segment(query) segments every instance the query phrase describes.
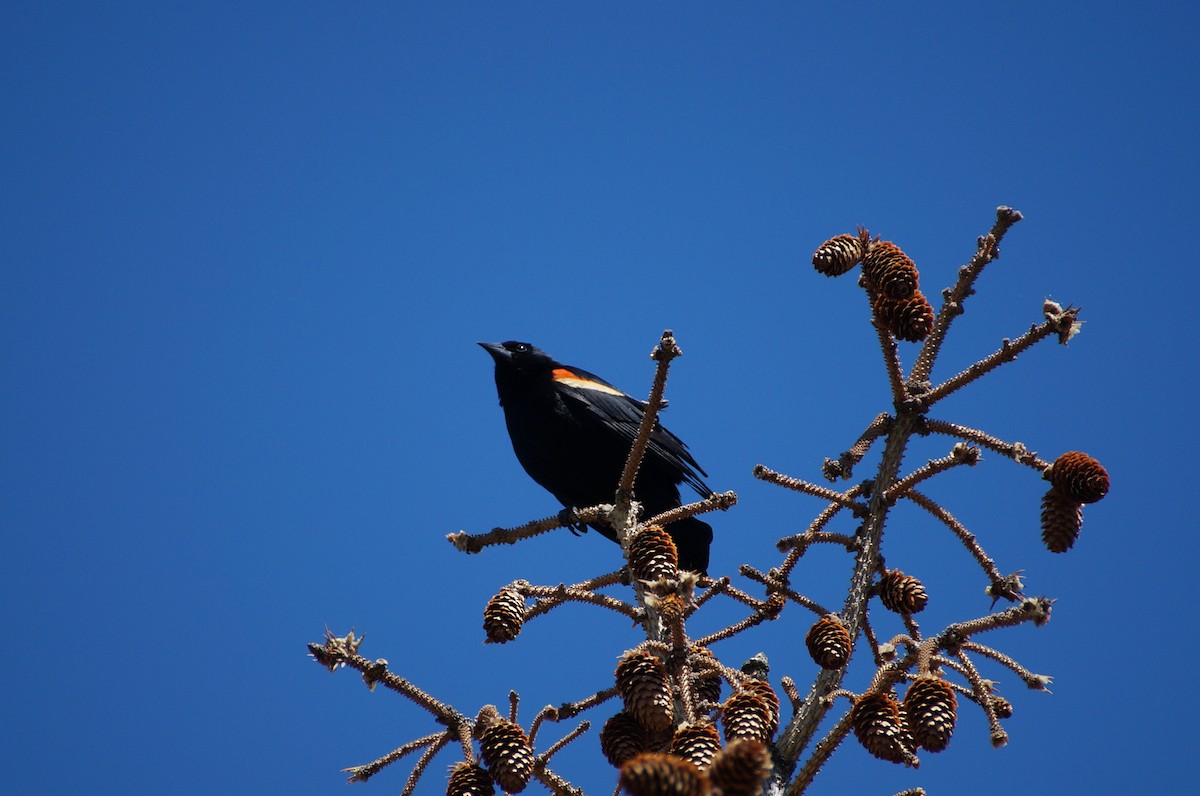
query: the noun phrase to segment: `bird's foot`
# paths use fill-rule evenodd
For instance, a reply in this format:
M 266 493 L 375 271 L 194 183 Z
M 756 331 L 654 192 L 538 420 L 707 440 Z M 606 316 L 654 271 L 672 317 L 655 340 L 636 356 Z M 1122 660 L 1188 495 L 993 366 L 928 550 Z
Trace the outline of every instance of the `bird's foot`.
M 586 533 L 588 529 L 586 524 L 580 518 L 577 508 L 573 507 L 566 507 L 558 515 L 560 522 L 576 536 Z

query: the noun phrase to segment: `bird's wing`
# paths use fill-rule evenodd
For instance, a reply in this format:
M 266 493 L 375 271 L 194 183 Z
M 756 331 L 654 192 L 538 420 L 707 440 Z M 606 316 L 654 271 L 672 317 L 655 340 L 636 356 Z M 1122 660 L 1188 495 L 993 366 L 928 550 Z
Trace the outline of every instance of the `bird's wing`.
M 574 412 L 577 417 L 584 418 L 593 417 L 603 422 L 631 445 L 642 420 L 647 404 L 627 394 L 595 375 L 577 367 L 558 367 L 551 374 L 560 393 L 568 403 L 575 402 L 582 411 Z M 658 459 L 661 464 L 679 473 L 679 481 L 686 483 L 704 497 L 712 493 L 702 479 L 707 474 L 695 460 L 683 442 L 660 423 L 656 423 L 647 448 L 647 455 Z

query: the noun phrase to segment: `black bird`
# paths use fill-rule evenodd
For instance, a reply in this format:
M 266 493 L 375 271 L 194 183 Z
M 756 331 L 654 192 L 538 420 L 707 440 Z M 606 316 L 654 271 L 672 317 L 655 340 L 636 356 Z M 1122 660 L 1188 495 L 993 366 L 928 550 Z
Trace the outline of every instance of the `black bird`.
M 518 460 L 529 475 L 569 509 L 613 502 L 622 471 L 647 404 L 630 396 L 595 375 L 577 367 L 563 365 L 529 343 L 510 341 L 502 343 L 479 343 L 496 360 L 495 379 L 509 434 Z M 705 498 L 712 492 L 700 478 L 706 476 L 683 442 L 660 424 L 655 425 L 634 486 L 634 496 L 643 506 L 642 517 L 650 517 L 681 505 L 679 484 L 685 483 Z M 693 516 L 666 527 L 678 547 L 680 568 L 707 574 L 712 527 Z M 592 524 L 593 529 L 615 542 L 616 534 L 606 524 Z

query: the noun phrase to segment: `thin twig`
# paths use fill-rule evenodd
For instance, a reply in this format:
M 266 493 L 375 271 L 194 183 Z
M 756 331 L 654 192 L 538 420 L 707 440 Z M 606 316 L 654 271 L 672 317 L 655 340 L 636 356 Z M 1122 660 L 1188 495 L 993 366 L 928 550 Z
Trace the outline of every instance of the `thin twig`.
M 953 287 L 944 292 L 944 302 L 936 317 L 934 326 L 919 352 L 912 371 L 911 380 L 917 382 L 928 380 L 947 332 L 954 318 L 963 313 L 962 305 L 966 298 L 974 292 L 974 284 L 986 265 L 999 256 L 999 244 L 1008 230 L 1022 219 L 1021 212 L 1001 205 L 996 212 L 996 221 L 988 234 L 978 239 L 976 253 L 968 264 L 960 268 L 957 280 Z
M 835 750 L 846 737 L 850 729 L 850 711 L 847 711 L 829 733 L 817 743 L 812 753 L 786 791 L 786 796 L 799 796 L 804 793 L 807 788 Z
M 554 722 L 558 722 L 558 709 L 550 705 L 546 705 L 536 714 L 530 726 L 528 734 L 530 745 L 533 746 L 536 740 L 537 734 L 543 722 L 547 720 Z
M 994 583 L 1003 580 L 993 560 L 987 555 L 973 534 L 945 509 L 924 494 L 915 490 L 911 490 L 904 496 L 914 503 L 923 508 L 946 525 L 959 539 L 980 565 L 987 577 Z
M 457 737 L 463 751 L 464 759 L 471 762 L 475 762 L 475 754 L 473 744 L 473 734 L 474 728 L 471 722 L 461 722 L 457 728 Z
M 762 465 L 757 465 L 755 469 L 756 476 L 777 484 L 807 492 L 808 485 L 819 491 L 819 496 L 829 498 L 830 494 L 836 498 L 820 513 L 803 533 L 779 539 L 775 545 L 782 552 L 788 552 L 784 562 L 775 570 L 780 578 L 785 580 L 789 578 L 793 569 L 810 545 L 818 543 L 833 543 L 842 545 L 849 551 L 857 551 L 858 538 L 840 534 L 828 533 L 819 531 L 844 508 L 850 506 L 856 516 L 866 512 L 866 506 L 855 499 L 868 491 L 869 485 L 865 483 L 857 485 L 842 493 L 834 493 L 830 490 L 779 474 Z
M 813 600 L 793 590 L 787 585 L 747 564 L 739 566 L 739 573 L 748 578 L 756 581 L 767 587 L 769 591 L 781 594 L 796 603 L 814 612 L 818 617 L 826 615 L 829 611 Z
M 803 700 L 797 688 L 795 681 L 790 677 L 785 675 L 781 679 L 781 685 L 792 707 L 793 711 L 797 710 Z
M 618 692 L 617 687 L 613 686 L 586 697 L 576 702 L 564 703 L 558 707 L 559 721 L 572 718 L 587 710 L 597 706 L 616 696 Z
M 954 624 L 948 627 L 946 633 L 952 633 L 962 638 L 966 638 L 980 633 L 1004 627 L 1011 627 L 1030 621 L 1040 627 L 1049 620 L 1052 601 L 1046 598 L 1025 598 L 1020 603 L 1005 610 L 972 620 Z
M 902 613 L 901 618 L 907 633 L 914 641 L 919 643 L 923 638 L 918 624 L 910 613 Z
M 576 584 L 572 584 L 569 588 L 573 590 L 586 591 L 594 591 L 598 589 L 622 583 L 628 584 L 628 577 L 626 569 L 623 567 L 619 569 L 590 579 Z
M 845 508 L 851 509 L 857 516 L 862 516 L 866 510 L 866 506 L 848 496 L 848 493 L 839 492 L 823 486 L 785 475 L 763 465 L 759 464 L 754 467 L 753 472 L 754 477 L 801 493 L 813 496 L 836 503 Z
M 409 742 L 368 764 L 343 769 L 344 772 L 351 774 L 347 782 L 365 782 L 378 771 L 418 749 L 428 746 L 441 739 L 445 740 L 449 733 L 443 730 Z
M 531 775 L 551 791 L 556 796 L 584 796 L 583 790 L 573 785 L 544 765 L 535 765 Z
M 922 431 L 942 434 L 959 438 L 1001 454 L 1006 458 L 1031 467 L 1040 473 L 1049 467 L 1050 463 L 1039 458 L 1035 452 L 1029 450 L 1020 442 L 1010 443 L 992 436 L 980 430 L 926 417 Z
M 717 510 L 724 511 L 737 504 L 737 495 L 732 490 L 721 493 L 714 493 L 702 500 L 676 507 L 647 519 L 643 524 L 655 524 L 664 526 L 685 518 Z
M 402 791 L 400 796 L 411 796 L 417 785 L 420 778 L 433 758 L 450 740 L 449 734 L 444 734 L 426 749 L 417 761 Z
M 961 648 L 956 651 L 956 656 L 962 665 L 961 671 L 969 681 L 976 696 L 975 700 L 984 711 L 988 721 L 992 745 L 996 747 L 1004 746 L 1007 742 L 1007 733 L 1000 723 L 990 696 L 992 690 L 979 674 L 976 668 L 965 652 Z
M 781 551 L 791 550 L 804 552 L 807 548 L 816 544 L 832 544 L 844 547 L 850 552 L 855 552 L 857 545 L 857 537 L 844 534 L 829 532 L 814 532 L 810 529 L 801 534 L 780 539 L 776 543 L 777 548 Z
M 464 715 L 438 700 L 388 669 L 387 660 L 371 661 L 357 654 L 357 645 L 349 646 L 346 638 L 337 638 L 327 631 L 326 643 L 322 645 L 309 644 L 310 651 L 318 661 L 329 668 L 330 662 L 341 663 L 362 673 L 364 680 L 372 690 L 376 684 L 382 684 L 387 688 L 408 698 L 431 713 L 440 721 L 451 728 L 468 719 Z
M 528 538 L 560 528 L 592 523 L 603 520 L 613 507 L 609 505 L 601 505 L 593 507 L 561 512 L 550 517 L 537 520 L 512 528 L 504 528 L 498 527 L 489 532 L 478 534 L 470 534 L 464 531 L 447 535 L 447 539 L 456 549 L 469 554 L 479 553 L 486 547 L 502 544 L 514 544 L 523 539 Z
M 832 534 L 827 538 L 819 532 L 845 507 L 836 503 L 832 503 L 823 509 L 803 533 L 778 540 L 776 545 L 780 552 L 790 551 L 784 562 L 778 569 L 782 578 L 789 578 L 792 570 L 806 551 L 809 544 L 814 542 L 833 541 L 837 539 L 847 539 L 846 548 L 851 551 L 858 551 L 858 538 L 844 537 Z M 852 499 L 869 493 L 872 486 L 869 482 L 864 482 L 842 493 Z
M 564 584 L 554 587 L 544 587 L 530 586 L 520 589 L 523 594 L 539 598 L 526 612 L 524 617 L 526 621 L 549 611 L 565 602 L 576 602 L 600 606 L 616 612 L 636 622 L 642 619 L 642 611 L 638 607 L 606 594 L 569 587 Z
M 876 331 L 880 346 L 894 404 L 899 407 L 906 403 L 909 397 L 908 391 L 903 376 L 903 369 L 900 361 L 897 341 L 885 324 L 875 317 L 873 313 L 874 297 L 868 288 L 867 293 L 868 301 L 872 306 L 872 315 L 871 322 Z
M 847 480 L 851 477 L 853 468 L 865 455 L 875 440 L 887 433 L 893 418 L 885 412 L 878 415 L 850 448 L 835 460 L 827 458 L 823 464 L 822 471 L 827 480 L 833 482 L 839 479 Z
M 658 362 L 649 398 L 636 436 L 632 445 L 618 485 L 618 492 L 625 493 L 631 492 L 651 435 L 657 423 L 657 416 L 663 405 L 662 399 L 671 360 L 682 354 L 675 341 L 671 330 L 664 330 L 659 344 L 650 355 Z
M 537 756 L 536 762 L 544 766 L 550 759 L 554 755 L 568 744 L 580 736 L 590 728 L 590 722 L 585 720 L 544 752 Z
M 928 407 L 1000 366 L 1016 359 L 1018 355 L 1034 345 L 1052 335 L 1057 335 L 1061 338 L 1064 334 L 1064 325 L 1071 328 L 1075 323 L 1077 309 L 1069 308 L 1059 314 L 1048 318 L 1043 323 L 1034 325 L 1024 334 L 1014 341 L 1002 340 L 1001 348 L 930 390 L 920 398 L 922 405 Z
M 1052 681 L 1052 677 L 1035 673 L 1020 664 L 1009 656 L 993 648 L 971 641 L 966 641 L 960 646 L 964 649 L 979 653 L 993 660 L 1014 672 L 1030 689 L 1035 690 L 1049 692 L 1048 686 Z
M 761 609 L 765 602 L 758 599 L 734 586 L 730 585 L 724 589 L 724 593 L 733 599 L 743 604 L 756 610 Z
M 951 681 L 944 681 L 958 694 L 982 707 L 979 697 L 973 689 Z M 995 699 L 1008 702 L 998 695 L 996 685 L 990 681 L 984 680 L 984 684 L 988 686 L 987 702 L 992 704 L 993 711 L 996 711 Z M 965 667 L 956 661 L 951 661 L 940 657 L 935 660 L 941 664 L 958 672 L 965 677 Z M 997 719 L 1001 718 L 998 711 Z
M 694 644 L 707 647 L 718 641 L 727 639 L 757 625 L 775 617 L 770 615 L 766 612 L 760 610 L 740 621 L 723 629 L 695 640 Z
M 781 539 L 776 542 L 777 549 L 781 552 L 787 552 L 787 556 L 779 568 L 782 577 L 790 577 L 791 572 L 812 543 L 833 543 L 842 544 L 849 552 L 857 552 L 858 538 L 841 534 L 825 533 L 820 532 L 820 528 L 824 527 L 843 507 L 837 504 L 829 504 L 803 533 Z
M 685 616 L 690 616 L 704 604 L 714 597 L 724 593 L 731 586 L 731 582 L 728 576 L 725 576 L 712 582 L 710 586 L 694 600 L 688 608 Z
M 960 465 L 974 466 L 979 461 L 979 449 L 961 442 L 955 444 L 951 451 L 947 456 L 937 459 L 930 459 L 925 465 L 899 480 L 885 491 L 885 499 L 889 504 L 894 504 L 896 500 L 919 483 L 947 470 Z
M 884 659 L 876 636 L 870 622 L 870 614 L 867 610 L 863 615 L 861 625 L 865 640 L 870 646 L 874 662 L 877 667 L 883 665 Z

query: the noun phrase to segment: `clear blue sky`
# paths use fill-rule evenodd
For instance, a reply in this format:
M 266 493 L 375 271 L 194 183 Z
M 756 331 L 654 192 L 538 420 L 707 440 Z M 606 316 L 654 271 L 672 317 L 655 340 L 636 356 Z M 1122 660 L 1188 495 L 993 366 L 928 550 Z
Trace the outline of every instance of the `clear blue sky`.
M 981 714 L 964 710 L 952 747 L 911 773 L 875 760 L 850 742 L 818 782 L 818 793 L 889 793 L 920 784 L 937 793 L 1169 792 L 1193 772 L 1182 746 L 1195 735 L 1192 510 L 1197 355 L 1187 342 L 1194 326 L 1199 12 L 1187 4 L 637 4 L 7 3 L 0 13 L 0 346 L 0 594 L 10 642 L 0 667 L 7 731 L 0 752 L 7 792 L 346 793 L 342 769 L 437 729 L 415 706 L 308 661 L 304 646 L 330 628 L 368 633 L 363 649 L 468 713 L 518 687 L 532 711 L 606 686 L 618 653 L 639 639 L 618 617 L 573 607 L 537 621 L 515 646 L 481 646 L 480 609 L 496 588 L 518 577 L 553 585 L 614 568 L 618 551 L 600 537 L 560 534 L 474 558 L 453 552 L 443 535 L 543 517 L 557 507 L 519 468 L 510 449 L 481 340 L 526 339 L 639 395 L 650 389 L 650 347 L 672 327 L 686 354 L 673 369 L 667 424 L 687 440 L 717 489 L 738 491 L 742 504 L 715 519 L 714 571 L 775 564 L 774 539 L 805 527 L 821 504 L 753 481 L 756 462 L 811 479 L 889 402 L 865 303 L 852 278 L 826 281 L 807 262 L 820 241 L 861 224 L 906 248 L 936 296 L 1005 203 L 1025 212 L 956 328 L 936 375 L 946 376 L 1039 320 L 1043 297 L 1083 306 L 1084 332 L 1068 347 L 1041 347 L 938 411 L 1044 453 L 1083 448 L 1104 461 L 1115 481 L 1109 498 L 1087 511 L 1083 537 L 1069 556 L 1051 556 L 1038 541 L 1038 479 L 994 455 L 929 487 L 979 534 L 1004 571 L 1025 568 L 1032 591 L 1057 596 L 1054 621 L 987 639 L 1055 680 L 1053 697 L 1025 691 L 1010 674 L 992 671 L 1016 706 L 1008 749 L 990 750 Z M 926 630 L 988 609 L 964 551 L 916 511 L 889 526 L 889 564 L 926 574 L 932 594 Z M 732 663 L 766 649 L 778 675 L 813 676 L 800 642 L 812 618 L 793 607 L 776 623 L 716 650 Z M 612 792 L 593 732 L 560 757 L 563 773 L 595 794 Z M 850 564 L 827 552 L 804 568 L 799 589 L 837 605 Z M 352 792 L 394 795 L 408 774 L 404 764 Z M 439 793 L 451 753 L 436 760 L 420 792 Z M 949 442 L 931 439 L 911 461 L 944 454 Z

